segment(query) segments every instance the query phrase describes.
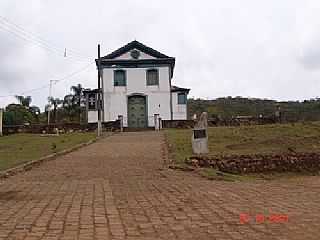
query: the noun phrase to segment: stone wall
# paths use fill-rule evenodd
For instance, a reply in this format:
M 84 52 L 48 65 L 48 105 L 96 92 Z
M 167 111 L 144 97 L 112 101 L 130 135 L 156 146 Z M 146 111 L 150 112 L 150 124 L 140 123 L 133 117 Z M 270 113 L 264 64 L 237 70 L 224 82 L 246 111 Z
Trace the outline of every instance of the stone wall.
M 78 123 L 61 123 L 57 124 L 49 124 L 51 125 L 43 124 L 22 125 L 10 126 L 4 126 L 3 128 L 3 132 L 5 135 L 17 133 L 29 133 L 40 134 L 45 132 L 46 133 L 55 133 L 55 129 L 60 129 L 58 130 L 63 132 L 78 131 L 93 131 L 97 129 L 97 123 L 80 124 Z M 107 131 L 113 131 L 119 129 L 120 129 L 120 123 L 118 119 L 117 121 L 107 122 L 102 123 L 103 129 Z
M 273 119 L 265 118 L 253 118 L 245 121 L 245 120 L 232 119 L 228 120 L 220 120 L 216 118 L 209 118 L 208 121 L 208 126 L 210 127 L 225 126 L 233 126 L 254 125 L 259 125 L 272 124 L 276 123 Z M 163 129 L 164 128 L 193 128 L 195 124 L 195 120 L 162 120 Z
M 291 154 L 283 154 L 261 155 L 239 155 L 229 156 L 215 157 L 193 156 L 186 160 L 186 163 L 192 165 L 202 167 L 212 167 L 224 172 L 231 173 L 241 174 L 246 173 L 256 173 L 279 172 L 300 172 L 305 171 L 312 172 L 316 172 L 320 171 L 320 153 L 293 153 Z
M 162 120 L 162 127 L 165 128 L 193 128 L 195 124 L 195 121 L 191 120 Z

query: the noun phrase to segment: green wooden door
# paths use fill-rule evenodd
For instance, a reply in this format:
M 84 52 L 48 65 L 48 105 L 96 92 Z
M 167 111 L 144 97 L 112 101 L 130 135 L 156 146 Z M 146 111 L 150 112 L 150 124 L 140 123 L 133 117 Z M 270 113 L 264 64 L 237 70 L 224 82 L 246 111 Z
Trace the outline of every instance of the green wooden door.
M 147 126 L 146 101 L 146 97 L 142 96 L 132 96 L 128 98 L 128 127 L 135 128 L 146 128 Z

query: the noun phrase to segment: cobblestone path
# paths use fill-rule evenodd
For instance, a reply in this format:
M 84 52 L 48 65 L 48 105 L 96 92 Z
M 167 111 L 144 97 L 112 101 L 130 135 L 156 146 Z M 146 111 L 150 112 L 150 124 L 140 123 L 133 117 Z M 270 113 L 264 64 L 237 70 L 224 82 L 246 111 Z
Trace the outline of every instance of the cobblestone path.
M 143 239 L 280 239 L 320 239 L 320 177 L 304 177 L 271 181 L 226 182 L 220 181 L 210 181 L 191 173 L 163 169 L 163 162 L 166 156 L 162 133 L 140 132 L 138 133 L 124 133 L 105 138 L 89 146 L 44 164 L 25 173 L 0 181 L 0 240 L 11 239 L 35 240 L 40 239 Z M 277 222 L 276 216 L 281 214 L 289 218 L 284 221 Z M 250 218 L 243 218 L 241 223 L 240 216 Z

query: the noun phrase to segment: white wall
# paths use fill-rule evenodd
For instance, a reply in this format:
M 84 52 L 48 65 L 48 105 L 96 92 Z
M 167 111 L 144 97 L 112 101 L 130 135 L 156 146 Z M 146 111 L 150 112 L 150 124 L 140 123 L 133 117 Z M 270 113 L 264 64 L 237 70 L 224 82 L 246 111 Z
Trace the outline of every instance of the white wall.
M 94 123 L 98 121 L 98 111 L 94 111 L 90 110 L 88 112 L 88 123 Z
M 119 114 L 124 116 L 124 126 L 127 127 L 127 99 L 129 95 L 136 94 L 143 94 L 147 96 L 148 120 L 148 126 L 154 126 L 154 114 L 159 114 L 162 119 L 170 120 L 170 103 L 169 66 L 157 67 L 159 74 L 159 86 L 146 86 L 146 70 L 149 68 L 120 68 L 126 71 L 127 81 L 127 86 L 114 86 L 113 76 L 115 68 L 104 68 L 103 71 L 104 104 L 104 113 L 105 121 L 113 121 L 117 119 Z
M 178 92 L 173 92 L 172 95 L 173 114 L 173 119 L 176 120 L 186 120 L 187 118 L 187 104 L 178 104 Z

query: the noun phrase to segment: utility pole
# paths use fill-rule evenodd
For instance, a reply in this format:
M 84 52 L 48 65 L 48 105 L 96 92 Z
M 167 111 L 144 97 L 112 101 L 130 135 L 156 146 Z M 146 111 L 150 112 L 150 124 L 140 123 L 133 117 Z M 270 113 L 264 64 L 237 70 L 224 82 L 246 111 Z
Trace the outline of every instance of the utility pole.
M 4 109 L 0 108 L 0 136 L 4 135 L 3 134 L 3 129 L 2 131 L 3 123 L 3 110 Z
M 98 75 L 98 97 L 97 101 L 98 117 L 98 125 L 97 134 L 99 138 L 101 135 L 102 126 L 101 125 L 101 105 L 100 101 L 101 97 L 101 86 L 100 82 L 101 76 L 101 68 L 100 51 L 100 44 L 98 44 L 98 57 L 97 61 Z
M 58 80 L 50 80 L 49 94 L 48 101 L 49 105 L 48 110 L 48 126 L 50 123 L 50 116 L 51 106 L 50 99 L 52 96 L 52 84 L 58 82 Z

